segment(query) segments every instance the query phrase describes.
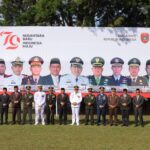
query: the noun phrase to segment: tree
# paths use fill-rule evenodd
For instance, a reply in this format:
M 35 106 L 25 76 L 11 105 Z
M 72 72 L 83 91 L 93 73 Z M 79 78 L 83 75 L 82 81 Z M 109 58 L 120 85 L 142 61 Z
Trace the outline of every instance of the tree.
M 1 25 L 29 25 L 27 26 L 34 25 L 63 26 L 85 26 L 120 27 L 124 26 L 131 27 L 150 27 L 150 0 L 113 0 L 115 1 L 109 0 L 54 0 L 3 0 L 0 9 L 0 13 L 4 15 L 4 20 L 0 21 Z

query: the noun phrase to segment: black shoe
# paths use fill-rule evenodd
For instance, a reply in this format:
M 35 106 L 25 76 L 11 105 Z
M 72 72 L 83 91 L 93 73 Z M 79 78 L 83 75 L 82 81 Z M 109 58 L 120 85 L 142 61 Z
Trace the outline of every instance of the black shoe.
M 118 126 L 118 124 L 115 124 L 115 126 Z
M 110 124 L 110 126 L 113 126 L 113 124 Z
M 85 123 L 85 125 L 88 125 L 88 123 Z
M 137 127 L 139 125 L 137 124 L 136 123 L 134 127 Z
M 144 127 L 144 124 L 141 124 L 141 127 Z
M 97 126 L 100 126 L 100 123 L 97 123 Z

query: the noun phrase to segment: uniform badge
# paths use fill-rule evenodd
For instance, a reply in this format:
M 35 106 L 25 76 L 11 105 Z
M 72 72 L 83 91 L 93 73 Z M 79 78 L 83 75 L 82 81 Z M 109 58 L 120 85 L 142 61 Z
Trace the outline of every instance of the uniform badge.
M 80 60 L 79 58 L 78 58 L 76 58 L 76 62 L 78 62 L 79 64 Z
M 98 58 L 94 59 L 96 60 L 96 64 L 97 63 L 101 60 Z

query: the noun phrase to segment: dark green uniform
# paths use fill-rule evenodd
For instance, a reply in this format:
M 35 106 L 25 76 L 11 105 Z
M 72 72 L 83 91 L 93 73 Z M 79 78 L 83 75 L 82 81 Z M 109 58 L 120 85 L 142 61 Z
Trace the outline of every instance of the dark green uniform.
M 89 121 L 89 114 L 91 117 L 91 125 L 95 124 L 94 123 L 94 110 L 95 96 L 92 94 L 88 94 L 84 97 L 85 109 L 85 124 L 87 125 Z
M 133 104 L 135 119 L 135 123 L 137 127 L 138 124 L 138 116 L 140 120 L 140 123 L 143 127 L 143 109 L 144 97 L 140 95 L 138 96 L 140 97 L 134 96 L 133 99 Z M 137 104 L 138 107 L 136 107 Z
M 123 126 L 128 126 L 129 122 L 129 111 L 130 107 L 131 99 L 130 95 L 126 94 L 122 94 L 120 97 L 120 107 L 122 115 L 122 122 Z
M 34 97 L 32 93 L 28 93 L 30 94 L 27 93 L 25 94 L 24 94 L 22 99 L 23 101 L 23 124 L 27 123 L 26 122 L 26 117 L 28 113 L 29 119 L 29 123 L 32 124 L 32 103 L 34 99 Z
M 46 124 L 51 124 L 49 123 L 54 124 L 54 115 L 55 111 L 56 99 L 56 95 L 52 93 L 53 94 L 48 93 L 46 96 L 46 110 L 45 108 L 46 114 Z M 49 106 L 52 105 L 52 107 Z

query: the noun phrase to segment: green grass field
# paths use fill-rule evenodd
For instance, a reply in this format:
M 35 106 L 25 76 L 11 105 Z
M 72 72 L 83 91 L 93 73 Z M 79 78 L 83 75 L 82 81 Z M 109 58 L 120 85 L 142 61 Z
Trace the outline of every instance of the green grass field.
M 131 122 L 129 127 L 122 127 L 120 123 L 118 127 L 114 126 L 111 127 L 108 125 L 104 127 L 102 126 L 85 126 L 82 119 L 80 126 L 61 125 L 61 126 L 57 124 L 55 125 L 44 126 L 40 125 L 36 126 L 32 125 L 4 125 L 0 126 L 0 150 L 150 150 L 150 116 L 144 116 L 145 123 L 145 127 L 143 129 L 141 126 L 137 127 L 134 127 L 134 119 L 131 115 L 130 120 Z M 69 124 L 70 122 L 70 115 L 69 117 Z M 83 116 L 80 117 L 83 119 Z

